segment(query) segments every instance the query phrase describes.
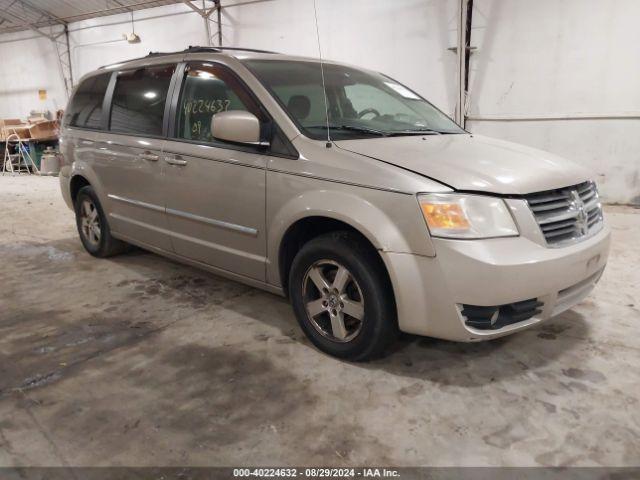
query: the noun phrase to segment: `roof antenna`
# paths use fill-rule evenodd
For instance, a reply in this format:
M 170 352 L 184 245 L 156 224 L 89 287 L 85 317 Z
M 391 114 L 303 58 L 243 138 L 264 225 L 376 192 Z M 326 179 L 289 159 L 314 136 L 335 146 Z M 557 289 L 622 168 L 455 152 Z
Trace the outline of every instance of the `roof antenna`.
M 329 122 L 328 111 L 328 105 L 326 88 L 322 55 L 319 32 L 318 23 L 318 17 L 317 13 L 316 0 L 313 1 L 315 20 L 316 31 L 320 63 L 324 100 L 326 121 L 327 133 L 327 137 L 326 148 L 331 148 L 332 143 L 331 143 Z

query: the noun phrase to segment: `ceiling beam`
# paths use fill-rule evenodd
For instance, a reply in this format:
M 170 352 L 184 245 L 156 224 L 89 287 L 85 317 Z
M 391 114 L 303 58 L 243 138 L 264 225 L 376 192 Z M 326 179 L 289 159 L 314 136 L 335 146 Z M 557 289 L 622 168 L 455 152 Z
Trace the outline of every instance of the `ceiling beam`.
M 78 18 L 83 19 L 97 18 L 97 17 L 119 13 L 125 13 L 146 8 L 150 8 L 156 4 L 159 0 L 145 0 L 132 4 L 123 5 L 116 2 L 120 6 L 107 8 L 89 12 L 62 17 L 64 21 L 70 22 L 79 21 Z
M 213 0 L 215 5 L 208 9 L 204 8 L 200 8 L 192 4 L 190 0 L 182 0 L 182 2 L 204 18 L 209 18 L 212 13 L 218 9 L 219 2 Z
M 0 6 L 3 11 L 8 12 L 11 7 L 17 4 L 21 4 L 35 13 L 41 14 L 49 20 L 44 19 L 33 22 L 26 21 L 18 15 L 14 13 L 12 18 L 2 23 L 2 28 L 0 28 L 0 34 L 29 29 L 34 25 L 39 28 L 45 27 L 53 24 L 62 25 L 83 20 L 121 13 L 127 13 L 152 7 L 158 6 L 159 0 L 139 0 L 134 3 L 124 4 L 117 0 L 107 0 L 111 6 L 110 7 L 72 15 L 61 16 L 57 16 L 49 12 L 41 7 L 37 7 L 34 0 L 14 0 L 7 5 Z M 161 5 L 168 5 L 172 3 L 180 3 L 180 0 L 173 0 L 173 2 L 166 3 L 162 2 Z M 19 23 L 15 20 L 19 17 Z M 215 7 L 209 10 L 214 11 Z
M 31 23 L 16 15 L 5 10 L 0 10 L 0 17 L 16 26 L 16 27 L 34 31 L 39 34 L 55 42 L 55 36 L 47 33 L 42 30 Z
M 39 13 L 48 18 L 54 22 L 65 26 L 67 22 L 46 10 L 43 9 L 32 4 L 30 0 L 15 0 L 20 4 L 27 7 L 32 10 Z
M 112 3 L 118 6 L 117 8 L 125 9 L 130 12 L 133 12 L 133 9 L 128 6 L 121 3 L 117 0 L 108 0 Z
M 221 0 L 213 0 L 214 6 L 210 8 L 206 8 L 206 0 L 202 0 L 202 9 L 193 4 L 191 0 L 182 0 L 182 2 L 195 12 L 199 14 L 204 20 L 207 46 L 212 46 L 211 33 L 209 23 L 211 14 L 217 11 L 218 33 L 218 45 L 222 45 L 221 28 Z
M 49 27 L 58 25 L 64 27 L 66 26 L 66 22 L 52 14 L 42 9 L 31 4 L 29 0 L 13 0 L 10 5 L 0 11 L 1 23 L 9 22 L 10 25 L 5 25 L 4 31 L 9 31 L 13 29 L 26 29 L 34 31 L 39 34 L 53 40 L 59 36 L 51 33 L 47 33 L 42 30 L 43 27 L 49 26 Z M 29 10 L 41 16 L 35 21 L 28 21 L 10 9 L 14 6 L 21 6 L 24 11 Z M 43 20 L 45 17 L 47 20 Z

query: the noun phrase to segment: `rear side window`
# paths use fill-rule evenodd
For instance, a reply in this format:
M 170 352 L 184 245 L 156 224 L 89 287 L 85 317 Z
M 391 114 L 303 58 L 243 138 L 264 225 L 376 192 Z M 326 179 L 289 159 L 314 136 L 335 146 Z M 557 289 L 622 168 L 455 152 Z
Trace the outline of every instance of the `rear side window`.
M 191 64 L 187 66 L 178 108 L 176 134 L 176 138 L 205 142 L 214 142 L 211 133 L 211 126 L 212 116 L 217 113 L 233 110 L 249 111 L 258 117 L 263 123 L 266 119 L 258 105 L 244 86 L 236 76 L 225 67 L 216 64 L 205 63 L 201 64 Z
M 102 127 L 102 105 L 105 93 L 110 79 L 111 73 L 107 73 L 88 78 L 81 83 L 77 89 L 66 111 L 67 119 L 66 124 L 73 126 L 86 128 L 99 129 Z
M 167 66 L 151 67 L 130 71 L 123 72 L 118 75 L 112 101 L 110 121 L 110 130 L 131 134 L 158 136 L 162 135 L 163 118 L 166 100 L 171 79 L 175 66 Z

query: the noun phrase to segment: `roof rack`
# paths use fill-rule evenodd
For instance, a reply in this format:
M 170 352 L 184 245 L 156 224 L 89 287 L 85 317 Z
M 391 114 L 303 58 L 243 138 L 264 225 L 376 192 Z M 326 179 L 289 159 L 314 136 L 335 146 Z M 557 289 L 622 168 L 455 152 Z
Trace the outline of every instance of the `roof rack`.
M 183 53 L 222 53 L 225 51 L 242 51 L 258 53 L 273 54 L 277 54 L 277 52 L 256 49 L 236 47 L 212 47 L 194 46 L 190 46 L 186 49 L 181 51 L 171 52 L 150 52 L 146 57 L 169 55 Z
M 265 50 L 248 48 L 236 47 L 221 47 L 223 46 L 215 47 L 190 46 L 181 53 L 189 53 L 212 52 L 235 51 L 242 51 L 258 53 L 273 54 L 277 54 L 278 52 L 269 51 Z
M 277 54 L 278 52 L 256 49 L 236 47 L 214 47 L 190 46 L 186 49 L 181 51 L 169 52 L 156 52 L 150 51 L 147 56 L 130 59 L 120 63 L 132 62 L 138 60 L 140 60 L 151 57 L 157 57 L 185 53 L 222 53 L 225 51 L 231 51 L 248 52 L 270 54 Z M 98 69 L 104 69 L 109 65 L 100 67 Z

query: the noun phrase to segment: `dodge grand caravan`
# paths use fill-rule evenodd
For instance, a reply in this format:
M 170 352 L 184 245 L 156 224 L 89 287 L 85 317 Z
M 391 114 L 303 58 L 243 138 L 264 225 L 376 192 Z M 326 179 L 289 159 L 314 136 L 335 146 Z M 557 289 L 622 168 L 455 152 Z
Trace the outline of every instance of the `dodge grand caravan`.
M 250 50 L 192 47 L 183 52 L 151 55 L 100 69 L 85 76 L 74 91 L 63 120 L 61 146 L 65 162 L 60 177 L 63 197 L 76 214 L 79 236 L 88 253 L 101 258 L 121 252 L 128 243 L 290 298 L 302 330 L 319 349 L 341 358 L 364 360 L 382 354 L 399 331 L 458 341 L 486 340 L 531 327 L 575 305 L 591 291 L 606 266 L 610 239 L 592 175 L 578 165 L 545 152 L 468 133 L 415 92 L 386 75 L 334 62 L 319 64 L 317 60 Z

